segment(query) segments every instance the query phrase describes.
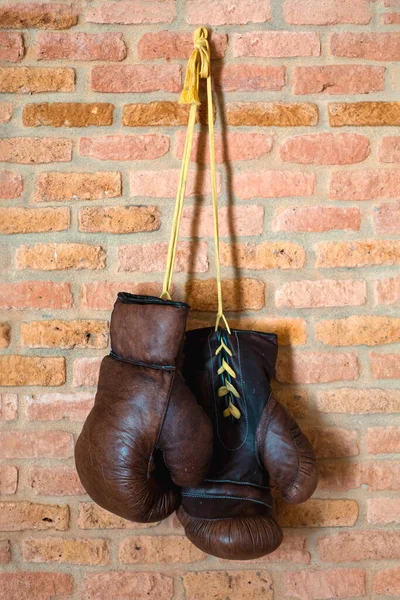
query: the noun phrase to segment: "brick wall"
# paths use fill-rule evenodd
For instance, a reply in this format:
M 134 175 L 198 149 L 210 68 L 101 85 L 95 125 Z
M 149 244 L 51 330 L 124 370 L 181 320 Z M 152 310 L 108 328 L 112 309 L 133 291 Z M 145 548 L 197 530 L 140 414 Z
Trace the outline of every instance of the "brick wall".
M 0 175 L 0 271 L 0 402 L 1 432 L 0 586 L 5 600 L 79 600 L 258 600 L 352 598 L 382 599 L 400 597 L 400 467 L 396 454 L 400 452 L 400 366 L 395 348 L 400 339 L 398 266 L 400 262 L 400 149 L 399 0 L 247 0 L 101 0 L 39 4 L 0 1 L 1 170 Z M 320 458 L 321 482 L 314 498 L 300 507 L 279 506 L 279 520 L 285 528 L 285 542 L 272 556 L 250 563 L 236 563 L 209 558 L 188 543 L 175 519 L 147 527 L 124 521 L 97 508 L 84 493 L 73 466 L 73 444 L 93 401 L 100 358 L 107 352 L 109 315 L 117 290 L 159 294 L 183 145 L 187 108 L 176 104 L 196 25 L 211 25 L 218 112 L 216 141 L 225 299 L 232 325 L 278 332 L 281 346 L 274 389 L 308 432 Z M 193 308 L 192 326 L 210 323 L 216 306 L 208 155 L 202 110 L 190 175 L 176 275 L 176 298 L 188 298 Z

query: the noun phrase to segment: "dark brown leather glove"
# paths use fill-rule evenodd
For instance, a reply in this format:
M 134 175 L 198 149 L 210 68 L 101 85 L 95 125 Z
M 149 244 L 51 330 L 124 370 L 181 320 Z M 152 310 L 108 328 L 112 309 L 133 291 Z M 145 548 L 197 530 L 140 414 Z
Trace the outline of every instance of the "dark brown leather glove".
M 76 445 L 75 454 L 76 467 L 83 486 L 94 501 L 105 509 L 127 519 L 139 522 L 152 522 L 167 518 L 180 504 L 180 486 L 193 486 L 202 481 L 209 467 L 212 450 L 212 428 L 209 420 L 184 382 L 180 370 L 181 353 L 189 307 L 183 303 L 162 300 L 155 297 L 119 293 L 111 319 L 111 354 L 102 360 L 95 404 L 85 423 Z
M 186 535 L 197 547 L 211 555 L 227 559 L 253 559 L 269 553 L 276 549 L 282 541 L 282 531 L 274 519 L 270 486 L 270 478 L 280 490 L 285 500 L 290 503 L 299 503 L 308 499 L 315 489 L 317 482 L 316 460 L 309 442 L 297 425 L 271 392 L 270 381 L 274 373 L 277 354 L 277 337 L 272 334 L 235 330 L 229 336 L 225 329 L 215 332 L 213 327 L 186 332 L 184 376 L 187 383 L 212 421 L 214 430 L 214 444 L 212 464 L 204 482 L 200 486 L 187 488 L 182 491 L 182 506 L 178 512 L 179 519 L 185 528 Z

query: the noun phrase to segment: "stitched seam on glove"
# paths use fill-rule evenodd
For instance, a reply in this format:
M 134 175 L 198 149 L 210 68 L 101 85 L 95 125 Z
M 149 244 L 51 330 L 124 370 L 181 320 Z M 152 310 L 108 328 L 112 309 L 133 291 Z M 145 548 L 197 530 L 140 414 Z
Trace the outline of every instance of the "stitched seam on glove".
M 136 361 L 132 359 L 126 359 L 117 355 L 112 350 L 109 355 L 113 358 L 122 362 L 126 362 L 140 367 L 149 368 L 159 370 L 176 371 L 178 367 L 174 366 L 157 365 L 151 363 L 147 363 L 140 361 Z
M 272 508 L 272 506 L 266 503 L 259 500 L 249 498 L 232 496 L 217 495 L 213 495 L 184 493 L 182 493 L 182 496 L 187 497 L 200 498 L 213 500 L 211 499 L 230 499 L 247 501 L 259 504 L 261 504 L 268 507 L 268 508 Z
M 249 482 L 236 481 L 227 479 L 219 480 L 221 479 L 205 479 L 204 482 L 219 483 L 230 483 L 240 485 L 247 485 L 255 487 L 261 489 L 268 490 L 272 489 L 268 486 L 262 486 Z

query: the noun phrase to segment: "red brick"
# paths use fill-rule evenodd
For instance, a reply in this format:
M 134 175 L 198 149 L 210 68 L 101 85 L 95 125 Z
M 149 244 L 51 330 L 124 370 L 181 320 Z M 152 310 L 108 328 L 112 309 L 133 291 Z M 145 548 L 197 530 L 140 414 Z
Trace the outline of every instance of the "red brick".
M 179 170 L 175 169 L 151 171 L 148 170 L 142 171 L 132 171 L 130 174 L 130 191 L 132 197 L 145 196 L 164 198 L 175 198 L 179 180 Z M 211 194 L 211 190 L 210 175 L 208 171 L 202 173 L 201 178 L 195 170 L 189 170 L 188 175 L 186 189 L 186 197 L 197 195 L 207 195 Z M 217 172 L 217 192 L 221 192 L 221 174 Z
M 385 89 L 385 67 L 362 65 L 347 65 L 326 65 L 318 66 L 296 67 L 294 71 L 293 86 L 293 93 L 297 95 L 318 93 L 327 94 L 360 94 L 380 91 Z
M 245 278 L 240 279 L 224 280 L 222 283 L 222 293 L 224 300 L 224 311 L 259 310 L 265 306 L 265 286 L 263 282 L 255 279 Z M 186 283 L 186 300 L 193 310 L 204 311 L 217 311 L 217 293 L 216 280 L 210 279 L 208 280 L 191 280 Z
M 393 461 L 383 460 L 370 463 L 367 463 L 365 470 L 365 478 L 370 490 L 373 491 L 396 490 L 400 490 L 400 466 L 399 461 Z
M 205 22 L 211 25 L 240 25 L 250 23 L 263 23 L 271 19 L 271 10 L 269 0 L 247 0 L 246 5 L 238 0 L 205 0 L 200 4 L 194 0 L 187 0 L 186 5 L 186 22 L 193 25 L 200 24 Z
M 351 456 L 357 456 L 359 453 L 358 432 L 355 430 L 350 430 L 338 427 L 303 427 L 303 430 L 310 441 L 318 458 L 339 458 Z
M 47 530 L 51 529 L 64 531 L 68 529 L 69 523 L 69 507 L 49 504 L 41 504 L 24 501 L 25 502 L 4 502 L 0 503 L 0 531 L 22 531 L 31 529 L 34 530 Z M 0 582 L 1 588 L 4 591 L 4 582 Z M 25 600 L 26 596 L 21 596 L 21 600 Z M 52 600 L 51 595 L 48 600 Z M 52 588 L 53 593 L 55 588 Z
M 335 346 L 348 346 L 390 344 L 395 343 L 400 341 L 400 319 L 391 318 L 384 316 L 360 315 L 353 315 L 343 319 L 319 321 L 315 326 L 315 333 L 316 339 L 328 345 Z
M 45 202 L 83 200 L 97 200 L 105 198 L 112 198 L 121 196 L 122 192 L 122 186 L 121 173 L 117 172 L 73 173 L 55 172 L 39 173 L 34 199 L 39 202 Z
M 278 354 L 278 360 L 276 370 L 276 379 L 282 383 L 329 383 L 334 381 L 349 380 L 354 380 L 358 378 L 359 374 L 358 360 L 355 354 L 351 353 L 329 352 L 300 352 L 292 353 L 283 351 Z
M 347 32 L 342 32 L 338 33 L 334 33 L 331 38 L 331 53 L 336 56 L 352 58 L 358 58 L 366 60 L 387 61 L 399 60 L 400 44 L 400 34 L 396 32 L 363 32 L 359 33 Z
M 38 164 L 54 162 L 70 162 L 72 158 L 72 141 L 60 138 L 28 138 L 21 137 L 17 138 L 0 139 L 0 160 L 5 162 L 23 164 Z
M 380 198 L 397 198 L 400 194 L 400 170 L 361 170 L 359 171 L 333 172 L 332 176 L 330 190 L 330 198 L 334 200 L 374 200 Z
M 0 102 L 0 123 L 6 123 L 10 121 L 12 117 L 13 113 L 13 104 L 10 102 Z
M 365 571 L 361 569 L 333 569 L 328 571 L 316 570 L 308 570 L 286 573 L 284 575 L 285 592 L 287 597 L 298 598 L 301 600 L 327 600 L 333 598 L 348 598 L 364 596 L 366 592 L 366 578 Z
M 285 0 L 283 7 L 285 20 L 292 25 L 330 25 L 351 23 L 354 24 L 368 24 L 372 16 L 369 0 L 326 0 L 322 2 L 319 0 L 309 0 L 301 5 L 301 9 L 299 9 L 299 4 L 294 0 Z
M 82 285 L 82 307 L 98 310 L 111 310 L 116 300 L 118 292 L 123 291 L 136 294 L 145 294 L 158 296 L 161 292 L 161 283 L 156 282 L 152 283 L 145 282 L 141 283 L 99 281 Z
M 11 495 L 16 493 L 18 484 L 18 469 L 12 465 L 4 464 L 0 466 L 0 495 Z
M 400 233 L 400 201 L 393 204 L 388 203 L 384 204 L 380 204 L 376 209 L 375 207 L 373 218 L 375 231 L 379 234 L 396 234 Z
M 312 280 L 287 282 L 276 290 L 275 299 L 276 306 L 286 306 L 294 308 L 312 308 L 342 306 L 359 306 L 365 304 L 367 291 L 365 280 L 341 280 L 326 279 L 322 280 Z
M 82 600 L 107 600 L 112 596 L 118 598 L 118 600 L 132 600 L 132 598 L 144 598 L 147 600 L 172 600 L 174 592 L 173 578 L 157 573 L 129 572 L 123 572 L 109 571 L 111 572 L 89 573 L 85 575 Z
M 0 21 L 3 28 L 25 29 L 29 28 L 46 29 L 66 29 L 78 24 L 78 15 L 71 5 L 63 5 L 59 3 L 25 3 L 11 2 L 0 7 Z
M 365 438 L 367 445 L 367 449 L 370 454 L 391 453 L 396 453 L 400 452 L 400 427 L 389 426 L 391 427 L 376 427 L 368 428 Z
M 73 580 L 72 575 L 64 573 L 46 572 L 29 572 L 17 571 L 19 572 L 8 571 L 0 575 L 0 585 L 5 594 L 6 600 L 26 600 L 26 598 L 31 598 L 37 600 L 52 600 L 55 598 L 62 598 L 71 597 L 73 592 Z
M 254 91 L 258 90 L 271 91 L 279 91 L 285 86 L 285 68 L 281 66 L 275 66 L 252 64 L 224 64 L 215 66 L 213 70 L 213 85 L 216 90 L 231 91 Z
M 240 600 L 247 597 L 247 600 L 272 600 L 273 596 L 273 586 L 271 576 L 265 571 L 260 570 L 254 571 L 230 571 L 225 572 L 223 571 L 206 571 L 186 573 L 183 578 L 183 583 L 185 590 L 187 600 L 217 600 L 221 599 Z
M 7 564 L 12 561 L 11 560 L 11 545 L 9 540 L 0 540 L 0 564 Z
M 0 421 L 11 421 L 15 420 L 18 416 L 18 398 L 17 394 L 11 393 L 0 393 Z
M 22 322 L 20 326 L 20 337 L 22 345 L 33 348 L 61 348 L 65 349 L 74 348 L 106 348 L 108 344 L 108 321 L 86 320 L 75 320 L 71 321 L 51 320 L 42 320 L 44 321 Z
M 8 171 L 0 171 L 0 198 L 6 200 L 12 199 L 19 198 L 22 194 L 24 187 L 23 179 L 21 175 Z
M 315 176 L 313 173 L 284 171 L 245 171 L 239 173 L 234 176 L 234 187 L 236 195 L 240 198 L 247 200 L 255 198 L 277 198 L 295 196 L 309 196 L 313 194 L 315 190 Z
M 364 560 L 400 559 L 400 532 L 372 530 L 365 531 L 341 532 L 335 535 L 320 537 L 317 541 L 317 549 L 321 560 L 325 562 L 346 562 L 350 561 L 357 562 Z
M 227 103 L 225 111 L 227 124 L 235 126 L 246 126 L 269 127 L 273 126 L 284 127 L 307 126 L 315 126 L 318 122 L 318 107 L 314 104 L 305 102 L 301 103 L 265 102 L 236 102 L 234 103 Z
M 100 126 L 107 126 L 112 125 L 114 105 L 107 103 L 87 103 L 65 102 L 49 103 L 45 102 L 38 104 L 30 104 L 24 106 L 22 116 L 23 125 L 31 127 L 47 126 L 54 127 L 77 127 Z
M 396 567 L 390 568 L 382 570 L 376 573 L 374 581 L 374 590 L 376 594 L 393 597 L 398 597 L 400 594 L 400 567 L 398 566 Z
M 352 500 L 311 499 L 300 505 L 290 505 L 280 501 L 277 508 L 278 522 L 283 527 L 328 527 L 339 526 L 344 527 L 353 526 L 357 521 L 359 510 L 357 502 Z
M 184 33 L 164 30 L 155 32 L 146 32 L 140 39 L 138 45 L 138 53 L 140 60 L 165 58 L 169 61 L 181 58 L 189 58 L 193 50 L 193 37 L 192 33 Z M 220 59 L 224 57 L 227 49 L 228 39 L 228 35 L 213 33 L 209 41 L 211 54 L 211 59 Z
M 98 378 L 101 360 L 101 358 L 96 357 L 94 358 L 79 358 L 75 359 L 74 363 L 73 372 L 73 386 L 76 387 L 85 386 L 89 386 L 93 387 L 97 385 Z
M 320 41 L 318 33 L 314 32 L 271 31 L 263 31 L 253 32 L 232 35 L 234 57 L 240 57 L 244 56 L 274 58 L 305 56 L 311 56 L 315 57 L 320 55 Z
M 400 365 L 398 357 L 395 353 L 391 354 L 386 354 L 370 352 L 370 359 L 372 375 L 374 379 L 400 379 Z
M 8 323 L 0 322 L 0 348 L 6 348 L 9 346 L 10 342 L 11 332 L 11 328 L 9 324 Z
M 316 250 L 316 268 L 357 267 L 388 265 L 400 264 L 400 245 L 397 241 L 373 239 L 371 240 L 348 242 L 323 242 L 317 245 Z
M 376 300 L 377 304 L 391 305 L 400 303 L 400 277 L 393 277 L 395 278 L 381 279 L 375 282 L 375 292 Z
M 55 496 L 73 496 L 87 494 L 81 483 L 74 467 L 36 467 L 29 470 L 27 474 L 27 483 L 36 495 Z
M 27 94 L 47 92 L 73 92 L 75 89 L 75 73 L 73 69 L 69 68 L 17 67 L 0 67 L 0 92 L 7 93 L 18 93 Z
M 79 144 L 79 151 L 82 156 L 87 156 L 101 160 L 127 160 L 131 161 L 138 160 L 148 160 L 158 158 L 166 154 L 169 149 L 169 137 L 161 135 L 148 134 L 146 135 L 110 135 L 93 138 L 81 138 Z
M 170 564 L 177 563 L 193 563 L 205 559 L 207 555 L 198 549 L 184 536 L 173 536 L 132 536 L 123 540 L 119 549 L 119 559 L 120 563 L 131 564 L 166 563 Z
M 107 1 L 95 7 L 88 7 L 85 17 L 87 22 L 102 23 L 132 24 L 165 23 L 171 23 L 175 18 L 177 13 L 175 0 L 136 0 L 133 2 L 130 0 L 123 0 L 116 2 Z
M 79 502 L 78 528 L 86 530 L 87 529 L 141 529 L 155 527 L 159 523 L 138 523 L 129 521 L 109 512 L 92 502 Z
M 26 395 L 23 397 L 25 408 L 25 415 L 28 420 L 49 421 L 67 420 L 80 422 L 84 421 L 93 405 L 94 399 L 94 394 L 90 392 L 80 392 L 78 393 L 50 393 Z
M 93 34 L 83 33 L 61 33 L 48 32 L 38 34 L 36 49 L 36 55 L 38 60 L 53 60 L 58 59 L 91 61 L 95 60 L 112 61 L 121 61 L 126 57 L 127 51 L 123 38 L 123 34 L 114 32 Z
M 18 33 L 6 32 L 0 32 L 0 61 L 17 62 L 21 61 L 24 55 L 24 40 L 22 34 Z M 1 7 L 0 9 L 0 15 L 1 13 Z
M 260 244 L 249 243 L 222 243 L 220 248 L 221 252 L 221 264 L 224 266 L 232 266 L 254 270 L 279 269 L 299 269 L 303 267 L 305 263 L 305 251 L 303 247 L 296 243 L 290 242 L 264 242 Z
M 400 13 L 389 13 L 381 15 L 381 23 L 385 25 L 395 25 L 400 24 Z
M 165 269 L 168 244 L 159 242 L 158 243 L 124 246 L 118 247 L 118 271 L 141 272 L 163 272 Z M 208 250 L 207 243 L 203 242 L 185 242 L 183 241 L 178 243 L 176 259 L 174 270 L 177 272 L 186 272 L 195 273 L 208 271 Z
M 317 407 L 318 411 L 325 413 L 371 414 L 389 413 L 395 413 L 400 412 L 400 391 L 396 390 L 374 388 L 370 389 L 342 388 L 336 388 L 334 389 L 320 392 L 317 399 Z
M 22 557 L 25 562 L 42 563 L 64 563 L 78 565 L 104 565 L 109 563 L 109 552 L 107 540 L 97 539 L 87 539 L 79 538 L 75 539 L 57 538 L 52 537 L 48 538 L 24 539 L 21 545 Z
M 279 548 L 270 554 L 257 559 L 255 562 L 260 563 L 268 563 L 287 562 L 301 564 L 309 564 L 311 560 L 311 556 L 307 549 L 307 541 L 304 536 L 290 535 L 285 531 L 285 536 Z M 219 562 L 226 562 L 222 560 Z
M 367 158 L 370 152 L 370 140 L 365 136 L 353 133 L 336 134 L 323 133 L 313 135 L 292 137 L 287 139 L 280 148 L 280 157 L 283 162 L 291 162 L 303 164 L 336 164 L 341 165 L 361 162 Z
M 72 307 L 73 301 L 70 283 L 43 281 L 23 281 L 16 283 L 0 283 L 0 309 L 64 309 Z
M 69 458 L 73 455 L 73 438 L 72 434 L 64 431 L 24 431 L 12 430 L 0 432 L 0 438 L 2 442 L 0 453 L 1 458 L 52 458 L 56 459 Z
M 334 461 L 324 461 L 319 463 L 319 471 L 318 490 L 340 491 L 341 492 L 359 488 L 364 483 L 366 483 L 364 476 L 365 470 L 362 465 L 356 463 L 342 462 Z
M 273 382 L 273 389 L 278 399 L 296 419 L 302 419 L 308 416 L 310 411 L 309 402 L 309 394 L 308 390 L 304 390 L 293 387 L 285 386 L 282 388 L 276 388 L 276 382 Z
M 220 237 L 226 237 L 249 236 L 260 235 L 264 229 L 264 208 L 258 205 L 236 206 L 223 207 L 218 210 L 219 230 Z M 185 237 L 213 237 L 213 212 L 211 206 L 201 207 L 197 206 L 183 208 L 180 230 L 180 236 Z
M 277 231 L 291 231 L 320 232 L 329 231 L 335 229 L 340 229 L 357 231 L 360 229 L 361 215 L 359 208 L 347 208 L 343 209 L 338 207 L 324 206 L 293 206 L 278 210 L 273 221 L 273 229 Z
M 160 226 L 160 214 L 158 208 L 154 206 L 109 206 L 107 207 L 96 207 L 84 208 L 79 211 L 79 230 L 86 232 L 102 232 L 118 234 L 123 233 L 132 233 L 158 230 Z
M 29 385 L 50 386 L 56 386 L 64 384 L 66 376 L 65 369 L 65 359 L 62 357 L 26 356 L 18 355 L 4 355 L 0 357 L 0 385 L 7 386 L 25 386 Z
M 400 163 L 400 136 L 389 136 L 384 138 L 380 141 L 378 152 L 380 161 L 386 163 Z
M 101 246 L 94 246 L 87 244 L 62 243 L 60 244 L 37 244 L 34 246 L 21 246 L 17 249 L 16 256 L 16 260 L 17 268 L 21 270 L 26 269 L 31 269 L 48 271 L 74 269 L 101 269 L 105 267 L 105 252 Z
M 162 69 L 157 65 L 144 65 L 140 64 L 130 65 L 115 65 L 97 66 L 92 69 L 91 80 L 91 89 L 98 92 L 127 93 L 139 93 L 159 91 L 174 92 L 181 92 L 181 69 L 180 65 L 164 65 Z
M 261 157 L 270 151 L 272 147 L 272 138 L 267 135 L 255 133 L 229 133 L 225 136 L 219 135 L 215 135 L 215 158 L 217 163 L 221 163 L 229 161 L 248 160 L 256 159 Z M 210 164 L 209 140 L 208 135 L 201 133 L 194 133 L 193 148 L 191 154 L 191 161 L 203 164 Z M 182 160 L 186 136 L 186 131 L 178 131 L 175 135 L 175 155 Z
M 4 234 L 34 233 L 58 231 L 62 231 L 69 228 L 70 220 L 69 208 L 34 208 L 12 207 L 0 208 L 0 232 Z

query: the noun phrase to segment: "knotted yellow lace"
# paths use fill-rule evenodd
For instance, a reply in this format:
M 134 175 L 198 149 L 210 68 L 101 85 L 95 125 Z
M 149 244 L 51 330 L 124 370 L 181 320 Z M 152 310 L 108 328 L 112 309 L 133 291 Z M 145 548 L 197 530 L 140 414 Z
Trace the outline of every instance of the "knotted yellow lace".
M 222 319 L 228 333 L 232 334 L 229 325 L 223 311 L 223 306 L 220 261 L 217 185 L 214 132 L 214 116 L 212 90 L 210 53 L 207 28 L 201 27 L 194 32 L 194 49 L 189 59 L 185 78 L 184 87 L 179 100 L 183 104 L 190 104 L 190 111 L 177 192 L 170 240 L 168 248 L 165 273 L 161 298 L 171 300 L 171 291 L 172 279 L 176 257 L 179 232 L 185 194 L 196 119 L 197 108 L 200 104 L 199 93 L 199 85 L 200 79 L 206 79 L 210 162 L 213 215 L 213 227 L 216 267 L 217 298 L 218 302 L 215 330 L 217 332 Z M 218 390 L 218 397 L 229 396 L 229 403 L 223 414 L 227 416 L 232 415 L 235 419 L 240 419 L 240 411 L 233 405 L 233 398 L 239 398 L 239 394 L 233 385 L 231 379 L 236 379 L 236 375 L 229 363 L 229 357 L 233 354 L 223 339 L 215 354 L 224 353 L 218 373 L 223 380 L 223 384 Z

